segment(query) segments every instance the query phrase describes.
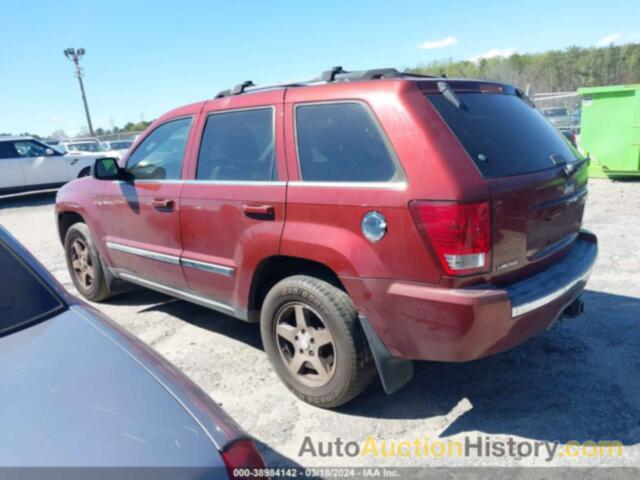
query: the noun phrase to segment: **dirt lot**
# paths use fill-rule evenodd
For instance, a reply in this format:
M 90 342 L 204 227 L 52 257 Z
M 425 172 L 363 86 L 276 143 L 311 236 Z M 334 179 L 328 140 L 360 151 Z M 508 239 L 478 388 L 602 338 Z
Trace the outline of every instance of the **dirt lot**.
M 396 395 L 386 396 L 377 381 L 361 397 L 338 411 L 322 411 L 300 402 L 282 386 L 270 368 L 261 346 L 258 327 L 149 291 L 134 292 L 96 306 L 173 362 L 214 398 L 259 442 L 268 463 L 272 465 L 526 465 L 640 465 L 640 183 L 592 180 L 585 225 L 599 235 L 600 256 L 585 296 L 586 314 L 578 319 L 562 322 L 544 334 L 505 354 L 466 364 L 417 363 L 415 379 Z M 381 440 L 455 440 L 467 437 L 493 440 L 572 441 L 620 440 L 625 446 L 621 458 L 571 458 L 559 456 L 547 463 L 543 455 L 536 458 L 365 458 L 297 456 L 306 435 L 317 441 L 345 440 L 361 442 L 370 434 Z M 54 225 L 52 192 L 0 199 L 0 222 L 31 250 L 67 288 L 73 290 Z

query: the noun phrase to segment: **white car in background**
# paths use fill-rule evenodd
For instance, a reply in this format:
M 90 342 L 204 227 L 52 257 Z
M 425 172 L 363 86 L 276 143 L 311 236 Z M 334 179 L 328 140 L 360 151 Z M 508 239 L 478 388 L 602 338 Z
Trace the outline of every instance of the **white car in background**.
M 0 195 L 30 191 L 57 188 L 72 180 L 89 174 L 96 159 L 105 157 L 104 152 L 90 153 L 80 155 L 73 152 L 63 153 L 31 137 L 0 137 Z
M 105 150 L 96 139 L 78 139 L 76 140 L 69 140 L 61 141 L 58 146 L 61 149 L 66 153 L 78 155 L 89 155 L 104 154 Z
M 102 142 L 101 145 L 105 151 L 106 155 L 117 159 L 121 159 L 127 152 L 133 144 L 133 141 L 129 140 L 111 140 Z

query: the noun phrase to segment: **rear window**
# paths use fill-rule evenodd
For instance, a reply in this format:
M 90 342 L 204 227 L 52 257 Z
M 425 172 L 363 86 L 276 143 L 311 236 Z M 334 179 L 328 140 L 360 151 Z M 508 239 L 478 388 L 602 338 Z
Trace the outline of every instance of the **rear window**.
M 0 298 L 0 336 L 51 316 L 66 308 L 63 303 L 46 285 L 4 242 L 0 241 L 0 290 L 2 294 Z
M 347 182 L 385 182 L 396 178 L 397 170 L 393 158 L 384 138 L 381 130 L 365 106 L 359 103 L 344 102 L 340 103 L 299 105 L 296 109 L 296 130 L 299 159 L 302 179 L 306 181 Z
M 574 161 L 578 158 L 576 153 L 567 142 L 540 112 L 515 95 L 502 93 L 477 93 L 454 93 L 462 103 L 459 108 L 443 94 L 436 93 L 425 95 L 455 134 L 484 177 L 501 177 L 528 173 L 555 167 L 557 163 Z

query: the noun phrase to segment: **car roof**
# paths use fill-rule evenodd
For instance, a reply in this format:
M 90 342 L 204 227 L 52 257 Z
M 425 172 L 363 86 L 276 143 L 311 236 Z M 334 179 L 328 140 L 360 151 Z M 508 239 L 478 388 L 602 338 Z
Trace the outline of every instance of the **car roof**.
M 0 142 L 11 141 L 32 140 L 37 140 L 33 137 L 29 136 L 0 136 Z

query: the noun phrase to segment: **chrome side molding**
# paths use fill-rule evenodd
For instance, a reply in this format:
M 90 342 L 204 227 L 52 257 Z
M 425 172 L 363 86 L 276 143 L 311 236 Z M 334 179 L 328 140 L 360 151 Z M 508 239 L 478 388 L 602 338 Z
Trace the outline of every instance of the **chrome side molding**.
M 235 272 L 234 268 L 211 263 L 198 261 L 184 258 L 182 258 L 180 260 L 181 265 L 187 267 L 201 270 L 214 273 L 225 276 L 229 277 L 233 276 Z
M 235 268 L 217 264 L 194 260 L 167 254 L 160 253 L 144 249 L 129 246 L 113 242 L 106 243 L 108 249 L 122 252 L 133 255 L 175 265 L 182 265 L 182 266 L 217 274 L 228 277 L 232 277 L 235 273 Z
M 133 255 L 151 259 L 162 262 L 176 265 L 180 265 L 180 258 L 176 256 L 154 252 L 149 250 L 128 246 L 113 242 L 107 242 L 106 244 L 108 249 L 119 251 Z

